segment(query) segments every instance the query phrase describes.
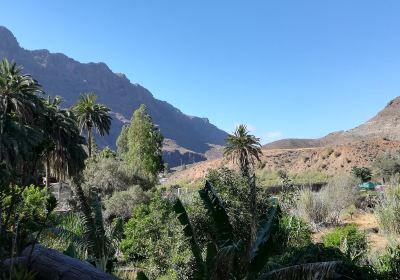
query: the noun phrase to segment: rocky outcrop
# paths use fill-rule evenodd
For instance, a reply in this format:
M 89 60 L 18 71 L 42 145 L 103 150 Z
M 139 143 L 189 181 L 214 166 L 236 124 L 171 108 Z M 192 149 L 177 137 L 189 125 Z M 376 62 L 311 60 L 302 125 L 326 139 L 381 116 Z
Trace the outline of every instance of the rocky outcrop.
M 223 145 L 227 133 L 219 129 L 204 118 L 188 116 L 168 103 L 157 99 L 145 88 L 139 84 L 133 83 L 123 74 L 112 72 L 105 63 L 81 63 L 60 53 L 52 53 L 47 50 L 36 50 L 32 51 L 21 48 L 13 34 L 8 29 L 0 26 L 0 59 L 5 58 L 15 61 L 24 67 L 24 72 L 29 73 L 42 84 L 46 92 L 51 95 L 61 95 L 64 100 L 64 106 L 68 107 L 74 104 L 82 92 L 94 91 L 98 96 L 98 101 L 107 105 L 113 112 L 113 120 L 110 135 L 96 139 L 99 145 L 114 147 L 117 138 L 124 123 L 131 118 L 133 111 L 138 108 L 141 104 L 145 104 L 154 121 L 159 127 L 164 136 L 175 141 L 177 145 L 193 152 L 204 155 L 213 145 Z M 182 159 L 193 159 L 182 154 Z

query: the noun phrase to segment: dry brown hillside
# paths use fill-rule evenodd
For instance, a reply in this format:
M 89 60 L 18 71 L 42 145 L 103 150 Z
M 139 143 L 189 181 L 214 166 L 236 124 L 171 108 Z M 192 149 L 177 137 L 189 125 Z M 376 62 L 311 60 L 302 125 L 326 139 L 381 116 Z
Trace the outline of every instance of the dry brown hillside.
M 353 166 L 369 166 L 378 156 L 387 151 L 395 151 L 400 150 L 400 97 L 398 97 L 388 103 L 386 107 L 374 117 L 365 123 L 351 130 L 332 133 L 320 139 L 284 139 L 268 144 L 263 147 L 263 154 L 262 158 L 263 168 L 267 170 L 279 170 L 283 169 L 293 173 L 300 173 L 306 171 L 321 171 L 329 175 L 350 170 Z M 196 180 L 204 177 L 208 169 L 216 168 L 220 166 L 231 165 L 221 158 L 196 164 L 185 170 L 177 172 L 171 176 L 167 182 L 184 181 Z
M 400 141 L 392 141 L 381 139 L 370 139 L 372 140 L 358 141 L 353 143 L 341 145 L 334 145 L 323 147 L 292 149 L 263 149 L 263 155 L 261 159 L 265 170 L 286 170 L 296 173 L 313 170 L 321 171 L 329 175 L 332 175 L 337 173 L 350 171 L 353 166 L 370 166 L 377 157 L 387 151 L 395 151 L 400 150 Z M 232 164 L 227 162 L 223 159 L 217 159 L 210 161 L 202 162 L 189 167 L 185 170 L 176 172 L 169 177 L 167 183 L 182 181 L 187 181 L 201 179 L 206 175 L 208 170 L 224 166 L 232 167 Z

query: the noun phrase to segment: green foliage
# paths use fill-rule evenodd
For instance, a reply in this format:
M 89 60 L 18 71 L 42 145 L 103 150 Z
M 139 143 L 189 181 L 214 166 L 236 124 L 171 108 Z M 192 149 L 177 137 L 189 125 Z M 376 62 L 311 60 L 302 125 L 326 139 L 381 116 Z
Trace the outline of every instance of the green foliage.
M 131 126 L 126 125 L 124 126 L 123 126 L 119 136 L 118 137 L 116 142 L 117 150 L 118 155 L 122 156 L 128 152 L 128 135 L 129 127 Z
M 118 150 L 128 165 L 141 171 L 144 175 L 149 177 L 156 181 L 158 173 L 162 172 L 164 168 L 164 164 L 162 158 L 162 147 L 163 137 L 158 128 L 154 125 L 150 116 L 147 112 L 145 105 L 141 105 L 133 114 L 130 125 L 122 130 L 117 142 Z
M 181 279 L 186 279 L 190 277 L 191 273 L 190 264 L 192 260 L 190 253 L 190 246 L 182 231 L 182 227 L 177 219 L 173 209 L 173 203 L 162 198 L 160 193 L 156 192 L 151 198 L 149 204 L 140 204 L 134 208 L 131 219 L 124 225 L 124 231 L 125 237 L 121 243 L 121 249 L 127 261 L 133 262 L 134 266 L 142 269 L 151 279 L 155 279 L 169 273 L 170 269 L 174 269 Z
M 332 247 L 340 249 L 350 260 L 354 261 L 358 261 L 362 259 L 366 254 L 368 250 L 368 245 L 367 238 L 365 233 L 358 230 L 357 225 L 352 224 L 342 227 L 338 227 L 332 231 L 324 235 L 322 239 L 324 245 L 328 247 Z
M 312 228 L 316 229 L 322 226 L 331 224 L 335 225 L 339 224 L 341 214 L 343 214 L 344 210 L 356 202 L 358 196 L 357 183 L 353 177 L 345 175 L 337 175 L 329 180 L 328 185 L 323 188 L 318 192 L 313 192 L 309 189 L 305 189 L 299 192 L 299 199 L 297 202 L 296 213 L 300 216 L 307 222 L 309 223 Z
M 7 210 L 6 215 L 2 217 L 2 224 L 4 232 L 2 232 L 3 241 L 1 245 L 3 250 L 11 252 L 12 255 L 18 253 L 22 250 L 30 243 L 36 243 L 43 229 L 47 228 L 49 225 L 49 216 L 56 207 L 56 199 L 48 192 L 46 188 L 42 188 L 31 185 L 23 188 L 17 187 L 12 187 L 11 192 L 2 199 L 2 206 Z M 8 217 L 14 217 L 12 219 Z
M 384 193 L 381 197 L 378 204 L 375 208 L 375 214 L 379 223 L 381 229 L 388 234 L 397 237 L 400 235 L 400 185 L 395 186 L 391 186 L 386 189 Z
M 50 175 L 61 180 L 65 180 L 67 176 L 73 176 L 78 174 L 84 167 L 84 162 L 87 156 L 85 151 L 82 146 L 85 143 L 84 138 L 79 135 L 79 131 L 77 125 L 76 120 L 71 111 L 60 108 L 61 98 L 57 97 L 53 99 L 49 98 L 44 103 L 45 108 L 41 126 L 42 126 L 44 138 L 41 145 L 43 152 L 43 161 L 46 168 L 47 177 L 46 180 L 49 180 Z
M 382 179 L 384 183 L 388 182 L 396 175 L 400 174 L 400 155 L 398 152 L 396 153 L 387 152 L 382 155 L 375 160 L 372 165 L 374 173 L 374 174 Z
M 209 172 L 206 179 L 209 181 L 220 198 L 222 200 L 231 224 L 233 228 L 234 235 L 248 245 L 250 238 L 249 232 L 250 222 L 250 215 L 248 195 L 249 195 L 248 182 L 241 174 L 227 168 L 220 168 Z M 270 204 L 269 197 L 263 189 L 258 188 L 256 193 L 257 195 L 256 199 L 257 203 L 257 222 L 261 221 L 267 211 Z M 195 224 L 201 228 L 204 233 L 206 231 L 207 225 L 203 225 Z M 199 216 L 199 214 L 191 213 L 191 216 L 195 218 Z M 211 223 L 203 216 L 203 223 Z
M 102 208 L 99 198 L 97 194 L 91 193 L 87 197 L 83 192 L 79 178 L 75 178 L 73 181 L 77 200 L 83 234 L 81 238 L 68 232 L 63 236 L 65 239 L 69 239 L 72 243 L 77 242 L 76 246 L 82 246 L 87 253 L 88 259 L 94 263 L 97 268 L 103 271 L 109 271 L 118 245 L 121 238 L 122 230 L 122 221 L 118 220 L 109 228 L 107 229 L 104 223 Z
M 400 248 L 397 244 L 397 246 L 391 246 L 387 247 L 383 255 L 379 256 L 379 257 L 374 267 L 377 271 L 380 276 L 381 279 L 391 279 L 396 280 L 400 279 Z
M 41 107 L 41 100 L 37 95 L 42 93 L 40 85 L 29 75 L 22 74 L 22 68 L 17 66 L 15 62 L 10 63 L 5 59 L 0 62 L 0 163 L 5 170 L 10 173 L 17 168 L 17 164 L 32 157 L 33 147 L 39 144 L 39 134 L 33 129 L 35 117 L 39 114 Z
M 147 194 L 143 192 L 142 188 L 138 186 L 133 186 L 125 191 L 119 191 L 115 192 L 109 199 L 105 200 L 105 217 L 108 219 L 121 218 L 124 220 L 130 219 L 134 207 L 140 204 L 149 202 L 149 198 Z
M 352 174 L 356 177 L 362 181 L 360 182 L 367 182 L 371 180 L 372 178 L 372 172 L 370 168 L 364 167 L 353 167 L 352 170 Z
M 280 219 L 278 228 L 277 232 L 274 236 L 274 243 L 279 245 L 278 249 L 282 252 L 289 248 L 299 248 L 308 246 L 311 242 L 311 232 L 306 223 L 300 218 L 296 216 L 285 214 L 283 214 Z
M 196 263 L 197 269 L 198 267 L 200 277 L 206 274 L 207 267 L 205 267 L 205 263 L 204 263 L 202 255 L 202 251 L 200 248 L 198 243 L 192 226 L 185 208 L 184 207 L 182 203 L 179 199 L 177 199 L 173 206 L 173 208 L 181 225 L 184 226 L 183 231 L 185 235 L 189 240 L 191 246 L 191 250 L 194 256 Z
M 138 175 L 139 172 L 130 168 L 122 161 L 116 158 L 110 157 L 98 157 L 90 159 L 86 162 L 86 166 L 83 172 L 84 180 L 84 187 L 85 194 L 92 190 L 99 194 L 103 198 L 108 198 L 118 191 L 125 191 L 134 185 L 138 185 L 145 190 L 149 189 L 154 185 L 149 180 Z

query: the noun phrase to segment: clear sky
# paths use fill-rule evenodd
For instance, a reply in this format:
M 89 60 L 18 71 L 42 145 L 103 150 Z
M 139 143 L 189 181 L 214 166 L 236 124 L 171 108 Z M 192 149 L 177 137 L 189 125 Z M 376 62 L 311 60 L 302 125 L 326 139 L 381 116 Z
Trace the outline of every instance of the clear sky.
M 322 136 L 333 131 L 351 128 L 367 120 L 383 108 L 390 99 L 400 95 L 400 0 L 336 0 L 332 1 L 310 0 L 196 0 L 90 0 L 0 0 L 1 15 L 0 22 L 14 33 L 22 46 L 28 49 L 48 49 L 53 52 L 61 52 L 81 62 L 106 62 L 114 72 L 124 72 L 130 80 L 147 88 L 159 99 L 166 100 L 187 114 L 205 117 L 222 129 L 231 132 L 237 123 L 246 123 L 265 142 L 281 138 L 294 137 L 305 138 Z

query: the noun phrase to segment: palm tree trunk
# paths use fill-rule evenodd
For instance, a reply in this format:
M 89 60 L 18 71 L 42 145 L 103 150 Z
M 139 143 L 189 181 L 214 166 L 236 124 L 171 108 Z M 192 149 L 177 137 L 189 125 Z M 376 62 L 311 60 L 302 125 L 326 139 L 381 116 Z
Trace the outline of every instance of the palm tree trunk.
M 46 188 L 48 189 L 50 185 L 50 162 L 49 155 L 47 152 L 46 159 Z
M 256 184 L 255 175 L 254 175 L 250 178 L 248 178 L 249 188 L 250 197 L 249 200 L 249 210 L 251 218 L 250 223 L 250 248 L 254 243 L 256 238 L 257 232 L 257 203 Z
M 89 158 L 91 158 L 92 150 L 92 132 L 90 127 L 88 127 L 88 148 Z

